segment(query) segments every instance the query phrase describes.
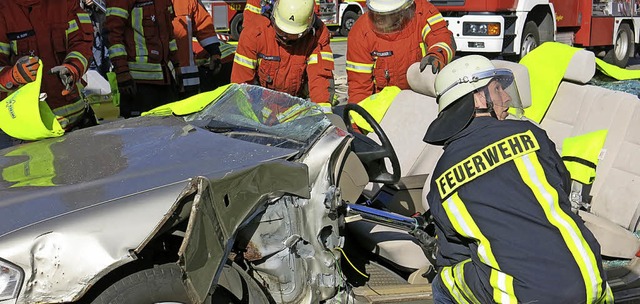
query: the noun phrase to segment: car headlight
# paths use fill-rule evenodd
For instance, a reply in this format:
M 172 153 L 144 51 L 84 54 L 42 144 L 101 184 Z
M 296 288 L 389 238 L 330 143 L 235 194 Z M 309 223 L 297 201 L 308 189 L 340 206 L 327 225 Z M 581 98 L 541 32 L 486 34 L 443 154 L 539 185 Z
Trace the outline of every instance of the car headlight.
M 468 36 L 499 36 L 501 32 L 501 28 L 500 23 L 476 22 L 463 22 L 463 35 Z
M 0 301 L 16 298 L 20 289 L 24 275 L 22 269 L 14 265 L 0 259 Z

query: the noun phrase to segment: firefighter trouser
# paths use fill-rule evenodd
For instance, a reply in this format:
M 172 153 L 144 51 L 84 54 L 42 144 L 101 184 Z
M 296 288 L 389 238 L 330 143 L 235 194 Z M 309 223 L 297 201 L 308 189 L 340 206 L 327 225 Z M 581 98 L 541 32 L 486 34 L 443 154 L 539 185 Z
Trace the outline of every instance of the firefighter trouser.
M 139 116 L 144 112 L 148 111 L 154 108 L 177 100 L 177 91 L 175 87 L 171 85 L 160 85 L 137 83 L 136 86 L 137 91 L 135 95 L 120 94 L 120 116 L 127 118 Z

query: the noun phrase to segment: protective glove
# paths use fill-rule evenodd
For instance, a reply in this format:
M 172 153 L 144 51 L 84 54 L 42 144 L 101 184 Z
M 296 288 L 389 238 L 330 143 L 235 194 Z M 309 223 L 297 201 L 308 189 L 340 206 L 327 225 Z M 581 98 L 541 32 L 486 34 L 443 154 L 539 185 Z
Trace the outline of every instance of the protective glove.
M 73 87 L 74 88 L 75 84 L 79 79 L 79 75 L 77 74 L 76 69 L 72 66 L 68 64 L 64 64 L 62 65 L 53 67 L 50 71 L 51 74 L 57 74 L 65 88 L 62 92 L 62 95 L 65 96 L 72 92 Z
M 121 95 L 124 95 L 133 96 L 137 94 L 137 90 L 136 83 L 131 79 L 126 81 L 118 83 L 118 89 Z
M 427 65 L 431 65 L 432 67 L 432 73 L 435 74 L 439 72 L 444 66 L 444 62 L 440 59 L 440 57 L 435 55 L 435 54 L 430 53 L 421 59 L 419 68 L 420 72 L 423 72 Z
M 220 55 L 212 55 L 210 59 L 209 68 L 212 72 L 210 73 L 213 75 L 217 75 L 220 71 L 222 67 L 221 58 L 220 60 Z
M 217 75 L 220 71 L 222 66 L 221 62 L 221 58 L 220 43 L 215 43 L 208 45 L 205 49 L 211 56 L 209 65 L 209 69 L 212 71 L 212 75 Z
M 40 65 L 38 57 L 33 57 L 25 56 L 18 59 L 14 66 L 9 69 L 4 70 L 0 75 L 0 82 L 5 88 L 10 89 L 16 86 L 23 85 L 35 81 L 38 69 Z

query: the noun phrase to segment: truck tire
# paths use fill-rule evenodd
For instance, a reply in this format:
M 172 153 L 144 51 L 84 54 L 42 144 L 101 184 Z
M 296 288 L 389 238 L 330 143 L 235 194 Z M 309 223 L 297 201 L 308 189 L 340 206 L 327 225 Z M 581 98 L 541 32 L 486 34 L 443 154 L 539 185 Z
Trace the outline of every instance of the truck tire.
M 361 15 L 353 11 L 346 11 L 344 14 L 341 22 L 340 33 L 342 36 L 347 37 L 349 32 L 353 25 L 359 17 Z
M 178 265 L 173 262 L 155 266 L 154 268 L 141 270 L 119 280 L 107 288 L 93 300 L 91 304 L 147 304 L 167 302 L 174 303 L 191 303 L 182 281 L 182 274 Z M 253 304 L 268 303 L 267 297 L 263 293 L 258 285 L 241 269 L 234 265 L 225 265 L 220 277 L 219 284 L 204 303 L 208 304 L 219 303 L 227 304 L 244 303 Z
M 540 45 L 540 37 L 539 30 L 537 24 L 533 21 L 528 21 L 525 25 L 523 30 L 522 37 L 520 52 L 520 59 L 528 53 L 535 48 Z
M 238 41 L 239 39 L 240 34 L 242 30 L 243 22 L 243 13 L 239 13 L 235 15 L 231 21 L 230 26 L 230 38 L 233 40 Z
M 615 43 L 612 49 L 607 52 L 604 58 L 604 61 L 622 68 L 625 68 L 628 63 L 630 57 L 631 57 L 635 54 L 634 36 L 633 32 L 628 24 L 624 23 L 620 25 L 616 34 L 616 38 Z

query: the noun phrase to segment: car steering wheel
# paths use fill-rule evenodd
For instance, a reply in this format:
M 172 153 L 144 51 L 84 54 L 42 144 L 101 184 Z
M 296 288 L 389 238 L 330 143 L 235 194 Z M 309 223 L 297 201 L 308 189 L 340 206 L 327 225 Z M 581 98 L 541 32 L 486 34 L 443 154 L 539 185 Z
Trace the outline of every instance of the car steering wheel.
M 352 148 L 355 153 L 363 164 L 368 174 L 370 182 L 389 184 L 396 184 L 400 179 L 400 166 L 398 158 L 389 139 L 380 126 L 370 114 L 363 108 L 356 104 L 347 104 L 344 108 L 342 115 L 343 120 L 347 126 L 348 132 L 356 137 L 352 144 Z M 354 131 L 350 118 L 351 110 L 355 112 L 364 118 L 367 123 L 371 126 L 381 143 L 379 144 L 362 134 Z M 389 158 L 392 168 L 393 173 L 388 173 L 384 159 Z

